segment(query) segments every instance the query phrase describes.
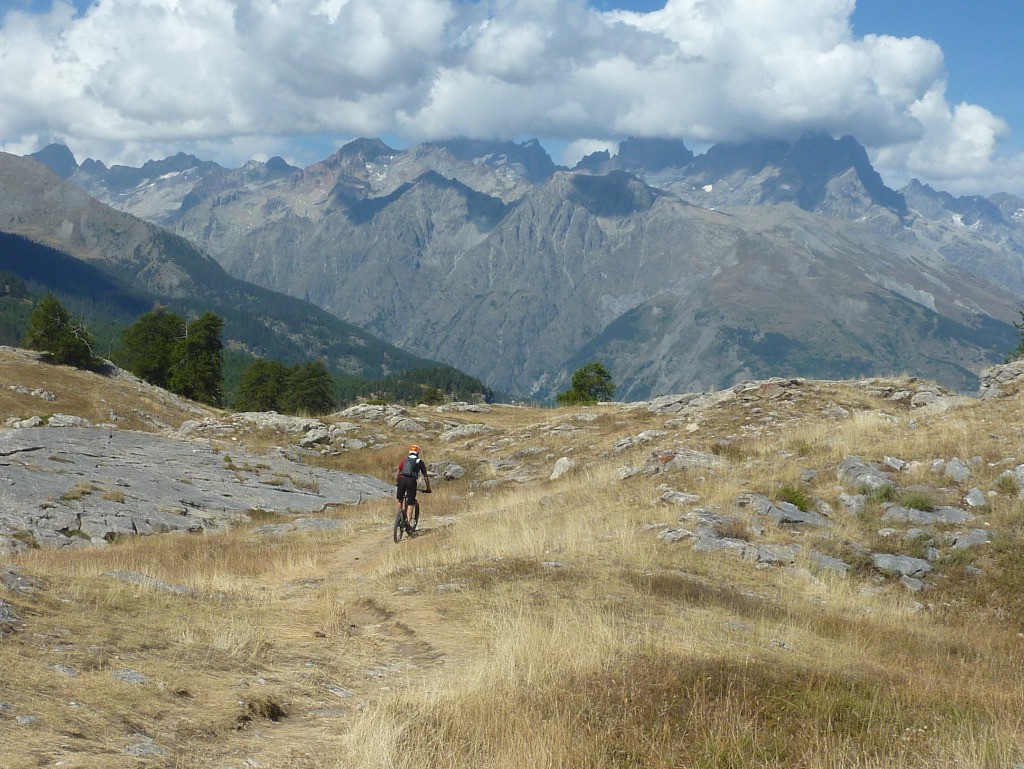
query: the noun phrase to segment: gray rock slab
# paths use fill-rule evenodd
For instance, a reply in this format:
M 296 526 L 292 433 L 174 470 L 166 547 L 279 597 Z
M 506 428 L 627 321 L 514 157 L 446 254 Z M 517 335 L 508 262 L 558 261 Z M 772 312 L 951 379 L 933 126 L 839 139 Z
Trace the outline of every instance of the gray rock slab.
M 972 529 L 964 534 L 956 535 L 952 545 L 954 549 L 964 549 L 976 546 L 989 544 L 991 540 L 988 531 L 983 529 Z
M 970 467 L 962 460 L 958 458 L 953 458 L 945 464 L 943 471 L 944 475 L 957 483 L 961 483 L 967 481 L 972 475 Z
M 639 434 L 618 440 L 612 445 L 612 451 L 618 453 L 633 447 L 651 442 L 668 434 L 663 430 L 645 430 Z
M 838 466 L 837 473 L 840 481 L 849 486 L 871 490 L 875 490 L 891 484 L 890 480 L 881 470 L 865 462 L 862 458 L 855 456 L 848 456 L 843 459 Z
M 0 638 L 6 637 L 14 632 L 16 625 L 20 622 L 20 618 L 11 605 L 0 599 Z
M 21 572 L 13 568 L 5 567 L 0 570 L 0 581 L 7 590 L 23 594 L 29 594 L 36 590 L 45 586 L 45 582 L 40 579 L 22 574 Z
M 912 557 L 879 553 L 874 553 L 871 558 L 875 568 L 886 573 L 895 574 L 905 577 L 921 577 L 931 572 L 933 568 L 927 560 Z
M 140 573 L 121 570 L 116 570 L 111 572 L 107 572 L 102 575 L 103 576 L 127 583 L 148 587 L 152 589 L 177 595 L 191 595 L 195 592 L 189 588 L 171 583 L 168 583 Z
M 832 523 L 826 518 L 818 513 L 802 510 L 792 503 L 784 502 L 775 503 L 765 496 L 757 493 L 747 493 L 740 495 L 737 499 L 737 505 L 742 508 L 748 507 L 756 513 L 769 518 L 779 525 L 799 525 L 828 526 Z
M 819 553 L 815 551 L 811 551 L 808 555 L 810 561 L 819 567 L 824 569 L 846 575 L 852 569 L 851 565 L 841 559 Z
M 800 551 L 800 547 L 796 545 L 761 545 L 738 539 L 725 537 L 719 537 L 706 530 L 701 530 L 697 535 L 693 548 L 695 552 L 708 552 L 723 551 L 730 552 L 746 560 L 754 561 L 759 564 L 778 565 L 790 565 L 794 563 Z
M 964 498 L 964 502 L 970 507 L 976 508 L 983 507 L 988 504 L 988 499 L 984 492 L 976 487 L 970 490 Z
M 474 437 L 493 432 L 494 428 L 482 423 L 471 423 L 451 428 L 441 433 L 439 439 L 446 442 L 450 442 Z
M 110 675 L 114 679 L 132 685 L 138 685 L 150 683 L 151 679 L 147 676 L 135 670 L 125 668 L 114 672 Z
M 246 520 L 249 510 L 266 510 L 284 513 L 319 513 L 327 504 L 350 504 L 390 497 L 393 485 L 370 477 L 330 471 L 304 465 L 279 454 L 255 456 L 233 447 L 229 457 L 204 444 L 147 434 L 95 428 L 27 428 L 0 432 L 0 537 L 26 532 L 41 547 L 73 546 L 124 535 L 221 529 L 234 520 Z
M 680 471 L 697 470 L 711 470 L 721 466 L 725 463 L 721 458 L 713 454 L 690 449 L 681 448 L 660 452 L 653 452 L 651 461 L 644 467 L 642 472 L 649 474 L 676 470 Z
M 961 524 L 974 519 L 972 514 L 962 509 L 945 506 L 938 507 L 931 511 L 924 511 L 913 508 L 909 508 L 897 505 L 889 505 L 880 519 L 885 522 L 892 522 L 911 523 L 925 525 L 952 524 Z

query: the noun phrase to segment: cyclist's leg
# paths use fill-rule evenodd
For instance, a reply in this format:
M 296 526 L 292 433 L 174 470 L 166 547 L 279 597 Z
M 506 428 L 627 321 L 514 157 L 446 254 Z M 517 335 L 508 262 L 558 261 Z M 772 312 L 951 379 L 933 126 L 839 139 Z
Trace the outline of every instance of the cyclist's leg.
M 414 509 L 417 503 L 416 494 L 417 488 L 415 479 L 409 479 L 412 481 L 406 486 L 405 505 L 405 516 L 407 524 L 411 527 L 413 523 Z
M 405 500 L 405 492 L 403 489 L 401 479 L 396 484 L 396 496 L 398 505 L 397 508 L 397 513 L 402 513 L 405 506 L 404 498 Z

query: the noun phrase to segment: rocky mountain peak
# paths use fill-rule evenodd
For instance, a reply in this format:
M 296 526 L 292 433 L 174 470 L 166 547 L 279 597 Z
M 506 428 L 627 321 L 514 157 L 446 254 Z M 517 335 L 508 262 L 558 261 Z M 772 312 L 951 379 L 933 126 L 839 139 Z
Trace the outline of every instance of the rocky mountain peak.
M 511 170 L 534 184 L 546 181 L 559 169 L 537 139 L 532 139 L 518 144 L 510 141 L 499 141 L 481 140 L 460 137 L 432 143 L 437 147 L 447 150 L 451 155 L 460 160 L 479 163 L 496 170 L 505 169 Z
M 59 176 L 66 179 L 71 177 L 78 168 L 78 164 L 72 152 L 66 145 L 54 143 L 47 146 L 37 152 L 30 155 L 28 157 L 47 166 Z
M 972 226 L 977 224 L 1004 225 L 1008 224 L 999 205 L 988 199 L 978 196 L 968 196 L 956 197 L 946 192 L 938 191 L 915 178 L 901 191 L 909 205 L 926 218 L 935 219 L 953 217 L 963 226 Z
M 681 140 L 671 139 L 630 137 L 619 144 L 617 159 L 619 166 L 624 170 L 636 170 L 657 171 L 667 168 L 688 166 L 694 161 L 694 154 Z
M 613 171 L 605 175 L 571 174 L 571 190 L 569 194 L 570 199 L 597 217 L 625 217 L 637 212 L 648 210 L 653 204 L 658 194 L 656 190 L 648 186 L 634 176 L 624 171 Z
M 814 211 L 824 202 L 829 181 L 853 169 L 872 202 L 905 216 L 907 212 L 906 202 L 902 195 L 886 186 L 871 164 L 864 147 L 851 136 L 845 136 L 837 140 L 826 134 L 806 134 L 793 144 L 783 161 L 780 177 L 780 184 L 789 184 L 796 194 L 796 200 L 802 209 Z
M 346 144 L 333 156 L 344 162 L 350 162 L 357 159 L 366 162 L 377 161 L 384 157 L 393 155 L 398 151 L 376 138 L 359 138 Z
M 605 173 L 616 170 L 625 171 L 636 174 L 656 172 L 671 168 L 687 168 L 694 162 L 694 154 L 683 141 L 674 139 L 630 137 L 619 143 L 617 154 L 613 157 L 607 149 L 586 155 L 572 170 L 594 173 Z
M 718 180 L 739 172 L 751 175 L 756 175 L 769 166 L 780 166 L 791 146 L 787 142 L 774 140 L 767 140 L 736 144 L 716 144 L 709 148 L 706 153 L 695 158 L 689 173 L 700 176 L 705 183 L 714 183 Z

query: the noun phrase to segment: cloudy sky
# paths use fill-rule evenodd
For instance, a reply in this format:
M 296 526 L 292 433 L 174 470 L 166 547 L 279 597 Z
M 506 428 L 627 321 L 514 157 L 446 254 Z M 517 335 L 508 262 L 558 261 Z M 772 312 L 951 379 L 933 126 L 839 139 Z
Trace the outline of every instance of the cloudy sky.
M 135 165 L 182 150 L 232 166 L 278 154 L 301 166 L 321 159 L 352 137 L 379 136 L 395 146 L 457 135 L 521 140 L 539 136 L 557 161 L 572 164 L 583 154 L 631 135 L 681 138 L 698 151 L 711 143 L 767 137 L 793 139 L 808 129 L 855 136 L 866 146 L 887 183 L 898 188 L 913 176 L 955 193 L 1024 192 L 1024 107 L 1019 0 L 716 0 L 97 0 L 0 0 L 0 149 L 26 155 L 53 141 L 66 142 L 78 157 Z

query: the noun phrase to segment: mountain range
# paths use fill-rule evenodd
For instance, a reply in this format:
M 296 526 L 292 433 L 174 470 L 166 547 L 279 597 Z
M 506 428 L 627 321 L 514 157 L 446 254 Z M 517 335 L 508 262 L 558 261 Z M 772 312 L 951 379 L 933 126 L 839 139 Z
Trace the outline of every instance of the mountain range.
M 610 367 L 622 398 L 726 387 L 741 379 L 781 374 L 836 378 L 903 371 L 923 375 L 959 390 L 973 389 L 979 369 L 1004 357 L 1019 337 L 1013 325 L 1024 290 L 1024 201 L 1011 195 L 957 198 L 915 181 L 899 192 L 886 186 L 855 138 L 808 135 L 797 140 L 714 146 L 699 156 L 675 140 L 628 139 L 611 152 L 594 153 L 571 169 L 557 166 L 536 140 L 520 143 L 454 139 L 397 150 L 376 139 L 358 139 L 319 163 L 300 169 L 277 157 L 232 170 L 183 154 L 134 168 L 76 161 L 69 148 L 53 145 L 34 156 L 90 196 L 185 238 L 237 278 L 311 302 L 399 347 L 449 363 L 512 395 L 546 398 L 564 385 L 576 366 L 596 358 Z
M 399 349 L 309 303 L 230 277 L 223 268 L 189 241 L 165 229 L 101 203 L 39 162 L 0 152 L 0 269 L 78 302 L 92 303 L 124 325 L 159 303 L 192 315 L 211 309 L 223 318 L 226 346 L 292 363 L 322 357 L 336 372 L 372 378 L 437 364 Z M 57 152 L 50 160 L 66 159 L 70 153 Z

